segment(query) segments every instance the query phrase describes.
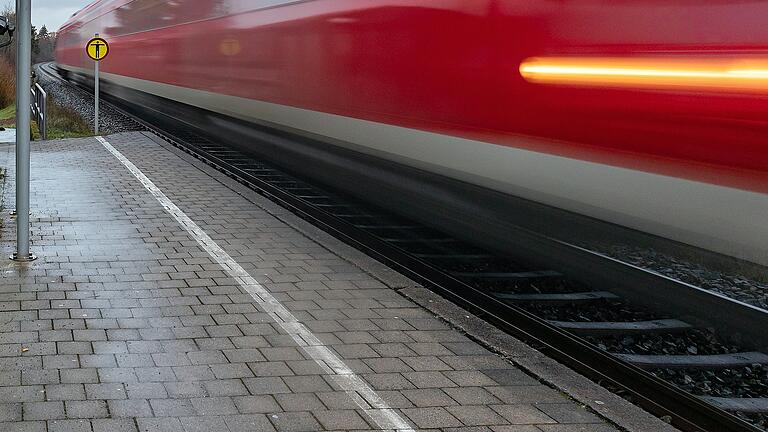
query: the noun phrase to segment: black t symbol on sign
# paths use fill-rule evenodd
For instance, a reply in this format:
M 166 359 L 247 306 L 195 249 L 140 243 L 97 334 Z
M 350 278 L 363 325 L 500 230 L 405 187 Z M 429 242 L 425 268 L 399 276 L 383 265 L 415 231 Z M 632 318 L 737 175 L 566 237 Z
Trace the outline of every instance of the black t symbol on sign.
M 96 54 L 95 56 L 96 58 L 100 58 L 100 48 L 105 45 L 103 42 L 97 41 L 95 42 L 94 42 Z

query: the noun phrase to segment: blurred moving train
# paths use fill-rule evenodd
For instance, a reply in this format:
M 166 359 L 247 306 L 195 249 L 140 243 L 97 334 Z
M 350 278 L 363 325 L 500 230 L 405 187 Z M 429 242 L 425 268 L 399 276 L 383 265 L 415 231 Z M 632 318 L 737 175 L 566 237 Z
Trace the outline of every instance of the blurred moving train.
M 318 176 L 390 203 L 416 203 L 422 217 L 482 233 L 484 200 L 537 203 L 527 207 L 495 205 L 497 223 L 543 224 L 524 209 L 541 204 L 768 265 L 768 25 L 768 1 L 751 0 L 99 0 L 77 13 L 60 29 L 56 55 L 59 69 L 70 76 L 90 77 L 93 65 L 84 52 L 85 42 L 97 32 L 111 42 L 111 55 L 101 64 L 106 90 L 162 111 L 174 104 L 196 110 L 196 117 L 218 128 L 218 136 L 239 136 L 239 144 L 257 146 L 244 129 L 253 125 L 253 137 L 264 137 L 264 129 L 303 139 L 267 148 L 286 162 L 327 168 Z M 308 159 L 309 155 L 347 155 L 344 163 Z M 420 184 L 403 173 L 410 173 L 435 177 Z

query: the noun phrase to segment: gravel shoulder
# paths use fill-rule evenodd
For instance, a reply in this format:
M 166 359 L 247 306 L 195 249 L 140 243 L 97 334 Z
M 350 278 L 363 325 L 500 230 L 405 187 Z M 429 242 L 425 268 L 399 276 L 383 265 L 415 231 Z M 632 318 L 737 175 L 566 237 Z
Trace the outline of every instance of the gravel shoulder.
M 591 244 L 590 246 L 593 250 L 636 266 L 651 270 L 669 277 L 725 296 L 764 309 L 768 309 L 768 284 L 743 275 L 712 269 L 700 264 L 676 257 L 648 248 L 626 245 Z
M 40 69 L 42 65 L 38 63 L 35 68 L 39 83 L 47 93 L 55 99 L 59 105 L 70 107 L 75 111 L 93 128 L 95 115 L 94 96 L 52 77 Z M 100 109 L 100 133 L 105 134 L 144 130 L 143 127 L 108 104 L 102 103 Z

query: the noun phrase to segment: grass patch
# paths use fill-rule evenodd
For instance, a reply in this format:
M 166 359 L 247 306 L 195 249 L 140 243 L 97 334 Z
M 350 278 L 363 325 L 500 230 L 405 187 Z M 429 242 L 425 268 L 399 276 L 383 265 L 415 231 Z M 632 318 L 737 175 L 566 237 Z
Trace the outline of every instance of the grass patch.
M 55 102 L 53 97 L 49 94 L 48 99 L 48 140 L 56 139 L 75 138 L 93 136 L 93 132 L 90 127 L 80 116 L 77 112 L 70 108 L 62 106 Z M 15 121 L 16 109 L 15 105 L 12 105 L 0 110 L 0 126 L 8 128 L 16 128 Z M 32 137 L 35 141 L 41 139 L 38 126 L 33 119 L 32 126 Z
M 15 120 L 16 110 L 15 104 L 8 106 L 0 110 L 0 122 L 8 120 Z
M 75 110 L 69 107 L 63 106 L 57 103 L 53 97 L 49 94 L 48 99 L 48 139 L 53 139 L 70 138 L 92 136 L 93 132 L 90 127 Z

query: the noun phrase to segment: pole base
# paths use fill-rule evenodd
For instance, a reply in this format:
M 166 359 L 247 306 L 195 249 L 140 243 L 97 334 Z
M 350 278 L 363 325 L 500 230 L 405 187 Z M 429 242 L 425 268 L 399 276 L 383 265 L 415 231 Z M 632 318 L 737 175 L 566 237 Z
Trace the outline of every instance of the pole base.
M 17 262 L 30 262 L 34 261 L 38 259 L 38 257 L 33 254 L 30 253 L 29 255 L 25 257 L 20 257 L 17 253 L 13 253 L 15 254 L 11 255 L 10 259 Z

